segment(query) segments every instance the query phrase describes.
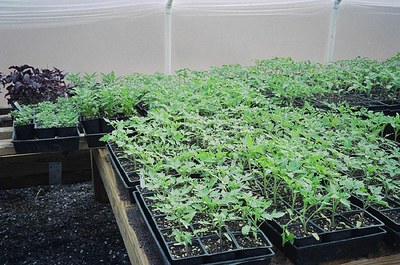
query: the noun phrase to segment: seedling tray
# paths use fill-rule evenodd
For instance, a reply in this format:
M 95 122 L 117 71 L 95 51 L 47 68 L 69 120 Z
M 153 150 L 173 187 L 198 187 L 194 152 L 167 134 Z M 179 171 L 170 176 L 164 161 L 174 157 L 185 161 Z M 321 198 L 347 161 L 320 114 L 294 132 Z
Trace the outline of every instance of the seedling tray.
M 373 207 L 369 207 L 367 210 L 374 216 L 385 224 L 384 228 L 387 232 L 387 235 L 385 237 L 385 241 L 390 245 L 396 249 L 400 249 L 400 223 L 396 222 L 392 219 L 387 217 L 384 213 L 387 211 L 399 211 L 400 208 L 396 208 L 379 210 Z M 355 197 L 351 198 L 354 204 L 362 206 L 362 201 Z M 396 203 L 398 203 L 397 200 Z
M 133 193 L 135 190 L 135 186 L 139 184 L 139 182 L 134 186 L 128 186 L 125 178 L 123 177 L 122 172 L 123 171 L 119 164 L 117 159 L 111 147 L 107 143 L 106 147 L 108 151 L 110 158 L 111 163 L 115 173 L 116 173 L 117 176 L 121 181 L 123 185 L 123 186 L 127 191 L 129 195 L 129 200 L 130 198 L 131 203 L 135 203 L 135 201 L 133 197 Z
M 371 253 L 378 250 L 382 240 L 386 233 L 386 231 L 378 227 L 376 232 L 366 235 L 335 241 L 299 247 L 289 243 L 282 246 L 282 239 L 281 235 L 273 226 L 266 222 L 262 225 L 262 229 L 271 239 L 275 246 L 282 250 L 284 254 L 288 256 L 290 260 L 296 264 L 305 265 L 309 265 L 318 264 L 325 261 L 336 260 L 348 258 L 352 259 L 367 256 Z
M 173 243 L 166 243 L 162 238 L 160 230 L 154 226 L 154 221 L 149 223 L 150 212 L 146 206 L 139 192 L 133 192 L 134 198 L 146 225 L 150 233 L 163 260 L 163 264 L 174 265 L 188 265 L 207 264 L 212 265 L 245 264 L 252 265 L 265 264 L 263 265 L 269 264 L 274 254 L 271 248 L 264 249 L 262 256 L 257 252 L 250 252 L 248 256 L 244 253 L 247 249 L 242 249 L 210 254 L 205 250 L 200 238 L 195 237 L 193 242 L 197 244 L 202 250 L 202 254 L 197 256 L 192 257 L 175 259 L 171 255 L 167 247 Z M 250 254 L 256 254 L 255 256 L 251 256 Z M 250 251 L 254 251 L 254 249 L 250 249 Z
M 123 166 L 121 165 L 120 161 L 114 151 L 111 147 L 109 143 L 105 146 L 107 146 L 107 149 L 114 163 L 114 167 L 116 171 L 118 171 L 124 183 L 125 187 L 134 189 L 136 186 L 140 184 L 140 180 L 139 179 L 135 180 L 131 180 L 128 175 L 128 172 L 125 171 Z M 136 172 L 130 172 L 132 175 L 132 173 L 137 175 Z
M 384 229 L 388 232 L 387 233 L 384 238 L 387 244 L 395 250 L 400 250 L 400 232 L 394 230 L 389 227 L 386 226 Z
M 16 153 L 20 154 L 23 153 L 32 153 L 47 152 L 51 152 L 70 151 L 79 149 L 79 142 L 80 138 L 78 128 L 75 136 L 65 137 L 60 137 L 40 139 L 22 140 L 17 140 L 16 138 L 15 131 L 13 134 L 12 142 L 14 146 Z

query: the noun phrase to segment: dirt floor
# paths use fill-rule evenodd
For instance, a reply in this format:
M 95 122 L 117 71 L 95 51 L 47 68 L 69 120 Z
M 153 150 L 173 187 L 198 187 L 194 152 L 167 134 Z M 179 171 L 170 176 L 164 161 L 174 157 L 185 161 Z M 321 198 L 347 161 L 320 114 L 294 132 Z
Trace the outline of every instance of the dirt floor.
M 91 182 L 70 185 L 36 187 L 32 188 L 8 190 L 0 190 L 0 264 L 8 265 L 15 264 L 66 264 L 70 265 L 77 264 L 130 264 L 129 259 L 120 234 L 110 205 L 97 203 L 93 198 Z

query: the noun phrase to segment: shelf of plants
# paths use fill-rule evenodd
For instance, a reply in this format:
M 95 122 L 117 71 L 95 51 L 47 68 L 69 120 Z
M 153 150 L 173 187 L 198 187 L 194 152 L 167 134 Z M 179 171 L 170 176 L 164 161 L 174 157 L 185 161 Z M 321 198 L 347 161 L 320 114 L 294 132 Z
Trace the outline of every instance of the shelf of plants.
M 67 98 L 61 97 L 56 102 L 44 101 L 34 105 L 19 106 L 20 110 L 15 110 L 11 113 L 14 119 L 14 132 L 12 142 L 17 153 L 28 153 L 45 152 L 66 151 L 77 150 L 79 147 L 80 134 L 78 128 L 78 113 L 72 103 Z
M 400 93 L 400 54 L 382 62 L 361 58 L 325 65 L 280 58 L 258 62 L 252 66 L 229 65 L 204 71 L 179 70 L 174 76 L 136 74 L 117 78 L 113 74 L 101 75 L 69 76 L 74 85 L 71 99 L 78 107 L 82 120 L 105 117 L 114 129 L 100 140 L 109 143 L 109 151 L 115 168 L 131 193 L 136 183 L 141 186 L 135 193 L 144 218 L 169 263 L 175 264 L 202 263 L 246 263 L 254 251 L 268 262 L 273 254 L 269 244 L 269 239 L 297 264 L 312 264 L 333 259 L 362 257 L 378 248 L 384 238 L 397 249 L 399 245 L 398 223 L 400 198 L 400 149 L 399 145 L 400 119 L 398 104 Z M 394 225 L 372 211 L 377 207 L 385 207 Z M 379 102 L 384 108 L 374 108 Z M 242 246 L 240 241 L 250 245 Z
M 116 78 L 113 72 L 109 74 L 101 74 L 99 78 L 96 74 L 87 74 L 83 77 L 72 74 L 68 76 L 68 80 L 72 82 L 74 88 L 72 93 L 75 104 L 78 106 L 81 120 L 87 142 L 89 147 L 100 147 L 105 145 L 105 142 L 98 140 L 104 135 L 112 131 L 113 128 L 108 123 L 109 120 L 121 120 L 133 115 L 146 115 L 146 108 L 142 103 L 140 99 L 147 90 L 141 89 L 135 89 L 135 84 L 140 82 L 140 75 L 135 75 L 123 78 Z
M 302 76 L 299 70 L 310 71 L 314 64 L 308 67 L 290 60 L 277 59 L 258 63 L 255 67 L 226 66 L 205 72 L 182 70 L 172 77 L 142 76 L 140 81 L 147 84 L 145 94 L 139 99 L 148 105 L 147 116 L 135 115 L 126 120 L 110 122 L 116 129 L 106 137 L 125 163 L 130 161 L 129 169 L 142 179 L 146 192 L 137 193 L 145 218 L 169 261 L 193 262 L 193 255 L 202 260 L 208 252 L 199 241 L 204 230 L 213 235 L 215 248 L 226 241 L 235 246 L 235 238 L 230 232 L 232 223 L 237 223 L 238 229 L 243 236 L 256 239 L 260 229 L 297 264 L 310 264 L 332 259 L 361 257 L 376 250 L 390 227 L 367 211 L 371 205 L 380 205 L 394 209 L 399 201 L 399 147 L 394 141 L 381 137 L 386 126 L 391 124 L 397 139 L 399 124 L 399 115 L 390 116 L 360 108 L 356 111 L 347 104 L 330 104 L 328 109 L 323 110 L 306 103 L 301 108 L 290 104 L 303 93 L 303 100 L 310 96 L 295 77 L 289 82 L 287 76 Z M 276 88 L 281 86 L 290 91 L 286 82 L 293 83 L 291 88 L 300 87 L 290 98 L 281 96 Z M 175 241 L 174 248 L 180 245 L 185 258 L 174 258 L 169 241 Z M 352 196 L 360 197 L 368 207 L 361 207 L 351 204 Z M 162 226 L 166 224 L 174 226 L 169 228 L 169 239 L 164 239 Z M 283 76 L 287 79 L 275 87 L 271 85 Z M 191 247 L 201 252 L 191 254 L 186 252 Z M 398 94 L 398 85 L 389 87 Z M 309 82 L 318 76 L 315 70 L 313 78 L 307 77 Z M 308 84 L 310 91 L 319 91 Z M 291 70 L 285 63 L 298 68 Z M 319 96 L 328 94 L 320 90 Z M 389 200 L 396 203 L 387 204 Z

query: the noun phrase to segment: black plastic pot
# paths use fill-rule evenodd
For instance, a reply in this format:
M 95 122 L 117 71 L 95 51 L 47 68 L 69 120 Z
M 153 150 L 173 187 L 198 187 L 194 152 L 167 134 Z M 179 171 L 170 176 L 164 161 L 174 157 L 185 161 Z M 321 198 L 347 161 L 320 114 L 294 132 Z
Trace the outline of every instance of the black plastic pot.
M 345 212 L 341 214 L 345 219 L 355 227 L 352 231 L 352 237 L 362 236 L 372 234 L 378 231 L 380 231 L 380 229 L 384 227 L 384 223 L 368 212 L 364 212 L 364 218 L 368 220 L 371 224 L 366 225 L 362 225 L 359 227 L 357 227 L 357 224 L 352 221 L 351 216 L 361 216 L 362 212 L 362 210 L 354 210 L 356 211 L 351 211 Z
M 95 119 L 81 120 L 81 123 L 83 127 L 86 134 L 94 134 L 101 133 L 100 122 L 100 118 L 97 118 Z
M 14 125 L 14 129 L 16 134 L 16 139 L 19 140 L 24 140 L 33 139 L 34 137 L 34 124 L 32 123 L 33 124 L 21 125 Z
M 228 250 L 221 250 L 217 251 L 209 246 L 207 242 L 209 242 L 213 243 L 213 246 L 217 245 L 217 247 L 220 243 L 220 238 L 216 235 L 209 236 L 200 238 L 199 239 L 202 244 L 203 249 L 206 255 L 204 258 L 207 264 L 208 263 L 214 263 L 218 262 L 231 260 L 231 261 L 236 259 L 236 255 L 238 250 L 237 246 L 234 241 L 233 236 L 233 235 L 228 232 L 227 232 L 233 241 L 229 241 L 228 239 L 223 236 L 223 240 L 224 244 L 230 245 Z
M 319 244 L 321 241 L 317 239 L 311 235 L 307 235 L 309 236 L 299 237 L 295 237 L 294 240 L 294 245 L 299 246 L 297 247 L 304 246 L 315 244 Z M 311 222 L 310 221 L 307 225 L 307 227 L 312 227 L 313 230 L 318 234 L 322 234 L 323 232 L 323 230 Z M 288 225 L 287 229 L 289 230 L 294 228 L 298 229 L 302 229 L 301 226 L 303 226 L 299 223 L 296 223 Z
M 105 135 L 105 133 L 88 133 L 85 128 L 85 126 L 83 126 L 83 130 L 85 139 L 89 148 L 96 148 L 103 147 L 107 144 L 104 142 L 99 139 Z
M 61 127 L 57 128 L 57 130 L 56 132 L 57 136 L 62 137 L 67 137 L 76 135 L 77 127 L 75 126 L 73 127 Z
M 100 121 L 100 129 L 102 133 L 110 133 L 112 132 L 114 128 L 107 122 L 106 122 L 104 118 L 101 118 Z
M 48 139 L 55 138 L 57 135 L 57 129 L 55 128 L 35 128 L 34 131 L 35 137 L 39 139 Z
M 388 213 L 393 213 L 400 214 L 400 208 L 395 208 L 393 209 L 383 210 L 377 213 L 377 217 L 385 223 L 385 229 L 388 233 L 386 237 L 385 238 L 388 244 L 391 246 L 396 249 L 400 249 L 400 222 L 397 221 L 389 217 Z
M 313 219 L 313 223 L 317 225 L 318 227 L 324 231 L 320 236 L 322 242 L 329 242 L 341 240 L 351 238 L 353 233 L 354 226 L 343 217 L 339 215 L 335 215 L 335 221 L 336 223 L 341 225 L 341 228 L 337 229 L 333 231 L 323 229 L 325 228 L 319 224 L 320 221 L 324 221 L 323 217 L 318 219 L 314 220 Z
M 240 258 L 245 258 L 257 256 L 264 255 L 270 251 L 272 247 L 272 243 L 269 240 L 265 235 L 264 233 L 260 232 L 257 233 L 259 239 L 263 241 L 265 244 L 265 246 L 253 247 L 245 247 L 240 244 L 238 240 L 239 238 L 243 236 L 241 233 L 231 233 L 235 242 L 236 246 L 237 244 L 236 256 Z
M 308 245 L 299 247 L 293 244 L 287 243 L 282 247 L 282 239 L 281 234 L 272 226 L 267 222 L 260 227 L 267 234 L 275 246 L 281 249 L 284 254 L 292 261 L 296 264 L 305 265 L 312 265 L 321 263 L 327 261 L 343 259 L 353 259 L 369 255 L 371 253 L 378 251 L 383 238 L 386 233 L 387 232 L 380 227 L 375 233 L 336 241 Z

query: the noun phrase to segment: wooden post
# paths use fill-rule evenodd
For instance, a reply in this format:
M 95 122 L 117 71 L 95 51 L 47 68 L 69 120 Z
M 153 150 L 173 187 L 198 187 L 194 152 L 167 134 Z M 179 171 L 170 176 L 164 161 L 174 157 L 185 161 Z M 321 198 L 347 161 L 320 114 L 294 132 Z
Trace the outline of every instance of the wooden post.
M 62 184 L 62 162 L 49 162 L 49 185 L 58 185 Z
M 122 200 L 120 196 L 121 192 L 118 187 L 117 180 L 106 150 L 102 149 L 93 149 L 93 158 L 96 163 L 106 191 L 112 208 L 129 257 L 132 265 L 150 265 L 148 258 L 139 241 L 136 233 L 129 221 L 127 210 L 133 207 L 132 203 L 128 200 Z
M 109 203 L 109 201 L 106 190 L 105 190 L 103 182 L 99 172 L 98 167 L 95 161 L 94 160 L 93 153 L 93 149 L 91 149 L 90 152 L 91 169 L 92 173 L 92 177 L 93 189 L 94 199 L 99 202 L 102 203 Z

